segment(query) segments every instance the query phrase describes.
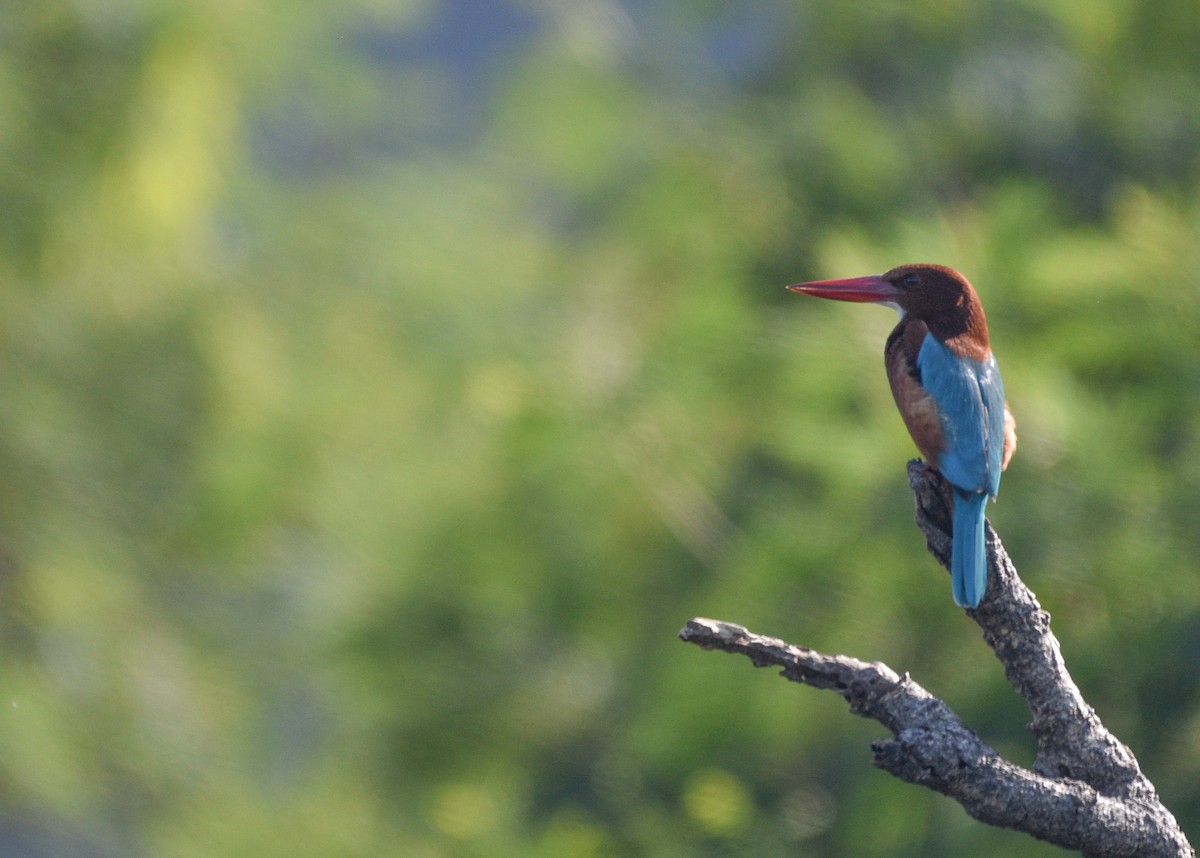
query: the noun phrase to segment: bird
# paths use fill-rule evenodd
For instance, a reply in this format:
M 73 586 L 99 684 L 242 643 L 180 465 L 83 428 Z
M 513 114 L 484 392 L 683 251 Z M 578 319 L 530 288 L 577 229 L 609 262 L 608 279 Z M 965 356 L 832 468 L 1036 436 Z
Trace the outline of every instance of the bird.
M 793 292 L 835 300 L 886 305 L 898 311 L 900 320 L 887 339 L 884 353 L 887 376 L 896 405 L 916 446 L 928 464 L 949 482 L 952 511 L 951 575 L 953 599 L 961 608 L 977 608 L 986 592 L 987 580 L 984 527 L 987 500 L 997 498 L 1002 472 L 1007 468 L 1016 446 L 1015 421 L 1007 405 L 1001 373 L 992 351 L 982 302 L 966 277 L 950 267 L 932 264 L 905 264 L 878 275 L 806 282 L 786 286 Z

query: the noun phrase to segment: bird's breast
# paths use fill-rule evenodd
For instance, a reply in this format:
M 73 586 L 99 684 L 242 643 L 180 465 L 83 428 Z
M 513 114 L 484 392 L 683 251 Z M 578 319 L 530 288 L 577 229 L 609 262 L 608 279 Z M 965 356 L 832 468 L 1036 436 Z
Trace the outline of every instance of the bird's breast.
M 946 431 L 943 427 L 941 411 L 928 390 L 924 388 L 912 367 L 900 349 L 889 350 L 887 365 L 888 369 L 888 379 L 896 405 L 912 439 L 920 453 L 932 467 L 938 468 L 938 460 L 946 446 Z
M 889 337 L 885 353 L 885 362 L 890 386 L 898 409 L 913 441 L 931 467 L 938 468 L 940 455 L 946 449 L 946 437 L 940 409 L 932 396 L 921 383 L 917 367 L 916 358 L 927 331 L 923 323 L 905 317 Z

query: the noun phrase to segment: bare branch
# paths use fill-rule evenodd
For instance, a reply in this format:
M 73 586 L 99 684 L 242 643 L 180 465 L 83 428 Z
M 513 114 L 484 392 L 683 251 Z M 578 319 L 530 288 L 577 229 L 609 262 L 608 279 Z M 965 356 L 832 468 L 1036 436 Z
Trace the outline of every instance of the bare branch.
M 988 589 L 978 609 L 968 610 L 1004 668 L 1010 684 L 1027 701 L 1034 719 L 1029 727 L 1038 741 L 1038 754 L 1033 767 L 1036 772 L 1053 777 L 1080 779 L 1106 794 L 1155 799 L 1155 789 L 1141 772 L 1132 751 L 1108 732 L 1092 708 L 1086 703 L 1066 668 L 1058 642 L 1050 628 L 1050 617 L 1020 578 L 994 530 L 987 523 Z M 917 501 L 917 523 L 925 535 L 930 553 L 949 569 L 950 522 L 945 483 L 941 475 L 917 461 L 909 463 L 908 474 Z
M 692 619 L 679 634 L 682 639 L 706 648 L 746 655 L 757 666 L 778 666 L 787 679 L 840 694 L 854 713 L 881 722 L 894 737 L 873 743 L 874 764 L 902 780 L 926 786 L 957 800 L 972 817 L 995 826 L 1012 828 L 1091 856 L 1195 856 L 1195 852 L 1129 750 L 1106 729 L 1070 677 L 1045 612 L 1019 578 L 1000 541 L 988 525 L 989 585 L 980 607 L 970 612 L 1004 668 L 1009 681 L 1030 706 L 1039 751 L 1032 771 L 1008 762 L 987 745 L 944 703 L 906 675 L 901 676 L 882 662 L 867 663 L 845 655 L 829 655 L 756 634 L 736 624 L 700 618 Z M 909 464 L 909 478 L 917 503 L 917 521 L 935 558 L 948 567 L 950 544 L 947 497 L 941 476 L 918 462 Z

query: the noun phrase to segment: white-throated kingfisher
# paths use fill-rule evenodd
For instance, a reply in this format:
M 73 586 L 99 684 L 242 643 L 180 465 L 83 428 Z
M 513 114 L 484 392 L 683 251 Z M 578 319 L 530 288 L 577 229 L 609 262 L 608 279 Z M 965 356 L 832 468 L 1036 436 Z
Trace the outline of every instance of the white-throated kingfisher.
M 985 315 L 977 294 L 966 278 L 953 269 L 928 263 L 898 266 L 881 275 L 809 282 L 787 286 L 791 291 L 836 300 L 883 304 L 898 310 L 900 319 L 885 345 L 885 365 L 893 396 L 913 441 L 930 466 L 939 471 L 952 487 L 952 593 L 957 605 L 975 609 L 985 594 L 987 579 L 984 530 L 986 501 L 997 496 L 1002 471 L 1006 468 L 1016 446 L 1015 423 L 1007 407 L 1002 379 L 991 349 Z

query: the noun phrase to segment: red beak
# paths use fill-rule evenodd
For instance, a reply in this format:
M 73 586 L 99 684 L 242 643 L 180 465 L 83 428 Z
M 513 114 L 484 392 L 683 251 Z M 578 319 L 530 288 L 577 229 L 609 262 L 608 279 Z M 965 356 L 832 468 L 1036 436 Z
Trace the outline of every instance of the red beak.
M 854 302 L 886 302 L 893 301 L 899 292 L 893 284 L 879 276 L 860 277 L 818 281 L 789 285 L 785 288 L 795 292 L 830 299 Z

